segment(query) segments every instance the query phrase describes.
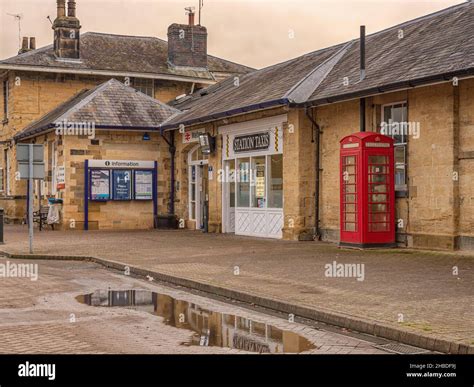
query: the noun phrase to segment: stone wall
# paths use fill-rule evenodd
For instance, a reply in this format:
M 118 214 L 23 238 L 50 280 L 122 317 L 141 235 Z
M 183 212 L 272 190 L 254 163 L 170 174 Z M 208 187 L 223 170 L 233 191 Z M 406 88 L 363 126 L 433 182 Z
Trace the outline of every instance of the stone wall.
M 436 249 L 453 249 L 460 244 L 472 248 L 474 204 L 473 194 L 474 178 L 471 165 L 474 153 L 473 130 L 474 117 L 473 80 L 464 80 L 458 88 L 448 83 L 377 96 L 368 99 L 366 107 L 367 130 L 376 131 L 381 121 L 380 108 L 384 104 L 408 101 L 408 121 L 419 123 L 421 132 L 420 139 L 408 137 L 408 197 L 396 198 L 396 219 L 403 221 L 397 230 L 399 235 L 405 235 L 406 246 Z M 315 114 L 322 131 L 321 139 L 322 157 L 320 218 L 325 240 L 335 241 L 339 240 L 339 140 L 350 133 L 359 131 L 359 101 L 355 100 L 346 102 L 318 107 Z M 459 177 L 456 181 L 456 171 Z
M 0 141 L 8 141 L 3 145 L 2 150 L 7 150 L 10 163 L 9 178 L 10 191 L 8 195 L 6 192 L 0 193 L 0 204 L 5 210 L 7 220 L 17 222 L 23 219 L 26 209 L 26 183 L 15 180 L 16 164 L 16 158 L 15 147 L 11 141 L 14 136 L 29 124 L 43 116 L 84 89 L 89 89 L 109 80 L 105 77 L 81 76 L 69 74 L 37 73 L 8 71 L 10 89 L 9 110 L 9 121 L 1 124 Z M 155 97 L 163 102 L 167 102 L 184 93 L 190 93 L 192 83 L 157 80 L 155 84 Z M 160 199 L 160 211 L 166 214 L 169 198 L 169 181 L 162 178 L 164 170 L 170 167 L 170 159 L 167 145 L 160 143 L 159 147 L 163 151 L 160 166 L 163 170 L 159 175 Z M 5 154 L 3 151 L 0 159 L 0 167 L 5 169 Z M 3 114 L 3 87 L 0 100 Z

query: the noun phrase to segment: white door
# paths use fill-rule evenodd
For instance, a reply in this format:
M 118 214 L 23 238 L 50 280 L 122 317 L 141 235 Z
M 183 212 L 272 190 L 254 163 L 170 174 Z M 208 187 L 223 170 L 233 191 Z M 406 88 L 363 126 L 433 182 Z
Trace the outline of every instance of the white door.
M 200 151 L 200 147 L 196 146 L 188 155 L 189 173 L 189 219 L 195 221 L 196 225 L 196 229 L 201 229 L 204 224 L 204 202 L 208 200 L 208 163 L 207 156 L 202 155 Z

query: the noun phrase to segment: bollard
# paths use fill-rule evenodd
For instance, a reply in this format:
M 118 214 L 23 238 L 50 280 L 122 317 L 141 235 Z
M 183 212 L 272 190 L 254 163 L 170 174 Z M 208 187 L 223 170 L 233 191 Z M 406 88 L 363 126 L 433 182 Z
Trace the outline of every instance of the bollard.
M 4 209 L 2 208 L 0 208 L 0 244 L 4 244 Z

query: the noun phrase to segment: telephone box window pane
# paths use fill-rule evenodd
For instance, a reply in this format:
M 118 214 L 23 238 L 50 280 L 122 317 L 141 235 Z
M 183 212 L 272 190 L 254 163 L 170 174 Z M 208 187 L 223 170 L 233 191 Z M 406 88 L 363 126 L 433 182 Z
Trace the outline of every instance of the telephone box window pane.
M 378 155 L 371 155 L 373 156 L 369 156 L 369 164 L 388 164 L 388 156 Z
M 389 224 L 387 223 L 370 223 L 369 226 L 370 231 L 375 232 L 382 232 L 389 231 Z
M 388 199 L 386 194 L 372 194 L 370 198 L 370 201 L 374 203 L 383 203 L 387 202 L 387 198 Z
M 345 212 L 352 212 L 352 213 L 356 212 L 356 205 L 354 204 L 345 204 Z
M 345 223 L 344 226 L 344 231 L 355 232 L 356 230 L 356 224 L 354 223 Z
M 386 174 L 389 172 L 389 168 L 388 166 L 376 165 L 370 165 L 369 168 L 369 173 L 374 174 Z
M 355 223 L 356 221 L 356 214 L 354 213 L 346 213 L 345 217 L 345 221 L 351 223 Z
M 356 196 L 351 194 L 347 194 L 346 196 L 345 194 L 345 202 L 348 203 L 355 203 L 356 201 Z
M 375 193 L 387 193 L 387 185 L 385 184 L 372 184 L 368 186 L 370 187 L 369 188 L 370 192 Z
M 369 183 L 382 183 L 387 184 L 388 182 L 388 175 L 380 174 L 371 174 L 373 175 L 369 175 Z
M 370 211 L 374 213 L 375 212 L 388 212 L 388 208 L 387 204 L 370 204 Z
M 346 156 L 344 159 L 344 164 L 347 165 L 355 165 L 355 156 Z
M 356 186 L 353 184 L 347 184 L 346 186 L 345 184 L 343 188 L 345 193 L 356 193 Z
M 386 213 L 371 213 L 370 216 L 370 222 L 388 222 L 389 220 L 389 215 Z
M 355 172 L 355 166 L 353 165 L 346 165 L 344 168 L 344 172 L 347 172 L 349 174 L 355 174 L 356 170 Z

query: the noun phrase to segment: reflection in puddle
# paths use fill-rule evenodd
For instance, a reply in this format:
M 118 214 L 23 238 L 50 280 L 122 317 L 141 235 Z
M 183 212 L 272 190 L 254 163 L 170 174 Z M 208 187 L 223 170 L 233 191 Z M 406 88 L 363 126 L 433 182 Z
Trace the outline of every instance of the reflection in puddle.
M 173 298 L 169 296 L 148 291 L 135 290 L 117 291 L 99 290 L 90 294 L 78 296 L 76 301 L 93 306 L 118 307 L 127 307 L 132 309 L 146 312 L 163 317 L 166 324 L 176 327 L 190 330 L 196 332 L 191 344 L 195 345 L 225 347 L 260 353 L 299 353 L 316 347 L 305 338 L 293 332 L 279 329 L 270 325 L 234 315 L 220 313 L 204 309 L 195 304 Z

